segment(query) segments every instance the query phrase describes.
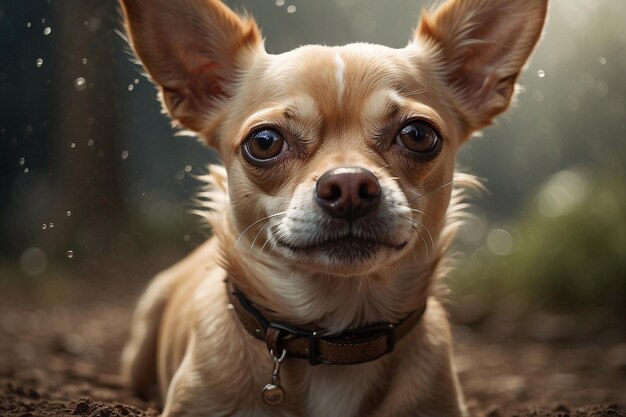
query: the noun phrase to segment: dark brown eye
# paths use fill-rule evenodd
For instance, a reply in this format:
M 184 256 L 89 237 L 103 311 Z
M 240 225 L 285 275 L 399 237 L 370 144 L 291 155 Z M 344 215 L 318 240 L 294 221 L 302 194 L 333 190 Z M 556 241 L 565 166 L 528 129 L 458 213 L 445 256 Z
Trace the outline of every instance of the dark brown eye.
M 266 129 L 255 133 L 244 143 L 244 149 L 248 156 L 254 159 L 263 161 L 271 159 L 277 156 L 290 148 L 284 139 L 276 130 Z
M 425 122 L 419 121 L 413 121 L 406 124 L 398 134 L 396 138 L 396 143 L 399 145 L 404 147 L 413 152 L 423 154 L 428 154 L 436 150 L 440 143 L 440 139 L 436 131 L 430 125 Z

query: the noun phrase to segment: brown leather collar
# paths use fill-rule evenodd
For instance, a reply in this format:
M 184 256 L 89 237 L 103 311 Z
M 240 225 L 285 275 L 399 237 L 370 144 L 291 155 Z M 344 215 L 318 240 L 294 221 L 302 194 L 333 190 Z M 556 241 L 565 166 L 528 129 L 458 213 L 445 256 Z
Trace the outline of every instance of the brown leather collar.
M 393 351 L 395 344 L 411 331 L 420 321 L 426 309 L 426 303 L 397 323 L 382 323 L 361 327 L 332 336 L 323 336 L 323 329 L 318 329 L 313 331 L 274 321 L 271 322 L 227 279 L 228 297 L 240 321 L 248 333 L 257 338 L 265 341 L 272 355 L 277 358 L 281 356 L 286 357 L 307 359 L 311 365 L 330 364 L 346 365 L 351 364 L 359 364 L 375 360 Z

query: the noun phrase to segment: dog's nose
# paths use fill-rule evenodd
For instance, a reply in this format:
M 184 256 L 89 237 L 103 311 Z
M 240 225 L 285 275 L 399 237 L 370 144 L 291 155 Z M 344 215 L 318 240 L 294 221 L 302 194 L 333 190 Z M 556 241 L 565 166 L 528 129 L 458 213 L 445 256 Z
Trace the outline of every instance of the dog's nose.
M 377 177 L 371 171 L 358 167 L 341 167 L 327 171 L 317 180 L 316 189 L 316 198 L 319 205 L 333 217 L 349 220 L 353 220 L 363 216 L 373 210 L 380 200 L 381 190 Z

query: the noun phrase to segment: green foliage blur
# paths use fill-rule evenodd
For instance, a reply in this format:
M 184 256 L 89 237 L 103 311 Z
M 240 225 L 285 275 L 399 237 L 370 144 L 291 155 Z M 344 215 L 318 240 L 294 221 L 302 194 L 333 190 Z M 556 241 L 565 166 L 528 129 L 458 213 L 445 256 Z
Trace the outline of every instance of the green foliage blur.
M 506 229 L 492 229 L 487 238 L 487 244 L 462 261 L 451 280 L 452 289 L 457 294 L 478 296 L 492 307 L 512 294 L 521 299 L 527 308 L 561 312 L 575 312 L 594 307 L 604 307 L 623 317 L 626 315 L 626 192 L 626 182 L 623 176 L 606 175 L 601 176 L 580 168 L 558 172 L 546 182 L 535 195 L 524 214 Z

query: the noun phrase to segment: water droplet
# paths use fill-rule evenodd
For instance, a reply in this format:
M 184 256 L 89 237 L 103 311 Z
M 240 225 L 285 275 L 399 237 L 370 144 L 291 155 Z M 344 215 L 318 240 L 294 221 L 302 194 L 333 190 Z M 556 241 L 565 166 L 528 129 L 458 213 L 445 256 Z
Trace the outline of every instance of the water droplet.
M 52 222 L 49 223 L 49 228 L 53 228 L 54 227 L 54 223 Z
M 128 87 L 128 91 L 133 91 L 134 87 L 134 86 L 133 84 L 129 84 Z
M 43 19 L 42 17 L 41 22 L 43 25 L 46 21 L 46 19 L 44 18 Z
M 129 152 L 127 151 L 122 151 L 121 153 L 121 157 L 124 161 L 125 160 L 128 158 L 129 154 Z
M 138 84 L 140 80 L 136 78 L 135 80 L 134 78 L 134 84 L 138 85 L 136 84 Z
M 20 166 L 24 166 L 26 161 L 25 158 L 19 158 L 19 164 Z
M 74 252 L 72 250 L 68 250 L 67 253 L 66 252 L 68 258 L 71 259 L 74 257 Z
M 73 149 L 76 147 L 76 143 L 74 142 L 73 141 L 70 145 L 70 148 Z
M 291 14 L 291 13 L 295 13 L 296 11 L 296 7 L 295 5 L 291 5 L 287 7 L 287 12 Z
M 87 64 L 88 63 L 88 59 L 86 58 L 82 58 L 82 61 L 81 61 L 83 65 Z
M 81 91 L 85 90 L 87 86 L 86 79 L 83 77 L 78 77 L 74 82 L 74 86 L 77 91 Z
M 547 75 L 546 74 L 544 70 L 539 70 L 538 69 L 537 74 L 539 78 L 543 78 Z
M 43 32 L 44 36 L 50 35 L 52 31 L 53 30 L 49 27 L 45 27 L 47 28 L 44 28 Z
M 607 61 L 607 59 L 603 56 L 602 55 L 599 59 L 599 63 L 602 65 L 606 65 Z
M 40 249 L 35 247 L 31 247 L 22 254 L 20 258 L 20 265 L 23 271 L 27 274 L 31 276 L 35 276 L 39 275 L 45 271 L 47 266 L 48 260 L 46 254 Z
M 276 6 L 280 7 L 284 5 L 285 4 L 285 0 L 276 0 L 275 5 L 276 3 Z
M 184 169 L 185 172 L 187 173 L 191 172 L 192 168 L 192 166 L 190 165 L 186 165 Z
M 93 17 L 88 20 L 84 22 L 85 25 L 89 31 L 94 32 L 98 31 L 101 26 L 101 20 L 95 17 Z
M 30 21 L 26 23 L 26 27 L 29 28 L 33 25 L 32 24 Z
M 605 81 L 601 80 L 597 80 L 595 84 L 595 90 L 598 95 L 602 97 L 604 97 L 608 94 L 609 90 L 609 86 L 608 85 Z
M 47 227 L 47 226 L 44 222 L 44 225 L 43 223 L 41 227 L 44 231 Z
M 23 172 L 26 173 L 30 172 L 29 171 L 29 168 L 24 168 Z
M 43 61 L 44 62 L 42 58 L 37 58 L 36 63 L 37 68 L 39 68 L 43 65 Z
M 94 145 L 95 141 L 93 139 L 89 139 L 87 143 L 88 147 L 92 147 Z
M 185 242 L 189 242 L 191 238 L 190 235 L 186 234 L 185 234 L 183 238 Z
M 66 213 L 67 218 L 68 217 L 71 216 L 72 212 L 71 214 L 71 211 L 68 210 Z

